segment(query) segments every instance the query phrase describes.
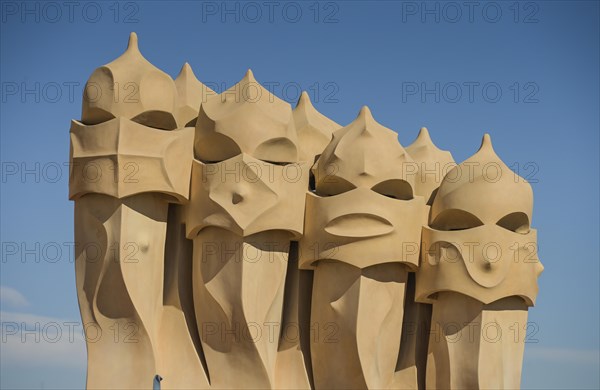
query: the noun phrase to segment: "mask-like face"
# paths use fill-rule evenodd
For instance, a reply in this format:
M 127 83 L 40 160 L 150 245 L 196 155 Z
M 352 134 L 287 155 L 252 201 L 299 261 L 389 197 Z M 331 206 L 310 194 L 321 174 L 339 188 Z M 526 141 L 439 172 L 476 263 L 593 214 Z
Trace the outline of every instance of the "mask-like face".
M 437 291 L 452 291 L 461 293 L 487 303 L 511 296 L 521 296 L 528 305 L 533 305 L 537 294 L 537 278 L 543 269 L 537 256 L 537 240 L 536 231 L 530 228 L 532 205 L 532 193 L 530 185 L 511 171 L 498 157 L 493 150 L 488 136 L 486 136 L 479 151 L 473 156 L 449 172 L 444 179 L 433 202 L 429 226 L 423 228 L 423 246 L 421 267 L 417 277 L 417 299 L 430 302 Z
M 125 53 L 110 63 L 95 70 L 88 81 L 83 101 L 82 121 L 72 121 L 71 136 L 70 198 L 75 199 L 87 193 L 96 193 L 122 198 L 136 194 L 151 192 L 166 194 L 171 201 L 183 202 L 189 198 L 189 177 L 191 170 L 193 132 L 192 128 L 175 130 L 176 126 L 173 113 L 175 108 L 176 88 L 170 76 L 155 67 L 143 57 L 138 48 L 136 34 L 132 33 Z
M 238 84 L 222 94 L 208 98 L 207 104 L 202 104 L 196 126 L 195 152 L 197 160 L 193 162 L 190 203 L 187 210 L 186 224 L 188 238 L 192 239 L 205 227 L 213 226 L 223 228 L 245 237 L 266 230 L 287 230 L 297 237 L 303 233 L 304 195 L 309 179 L 308 162 L 299 162 L 296 141 L 296 135 L 290 106 L 270 93 L 254 80 L 252 73 L 248 73 Z
M 346 262 L 360 268 L 387 262 L 404 262 L 414 268 L 418 263 L 420 230 L 424 205 L 423 198 L 413 196 L 412 179 L 409 174 L 413 168 L 413 162 L 398 142 L 396 133 L 378 124 L 364 107 L 355 121 L 348 126 L 335 132 L 333 138 L 313 168 L 317 194 L 307 193 L 307 212 L 305 237 L 300 244 L 300 267 L 311 268 L 317 260 L 332 259 Z
M 241 236 L 246 236 L 266 230 L 287 230 L 298 236 L 302 235 L 303 220 L 301 216 L 304 209 L 304 195 L 308 180 L 308 166 L 306 162 L 289 164 L 284 166 L 277 165 L 258 160 L 246 154 L 241 154 L 222 162 L 207 165 L 195 159 L 192 170 L 191 197 L 187 221 L 188 237 L 194 237 L 203 227 L 216 226 L 229 230 Z
M 189 186 L 189 177 L 191 170 L 192 150 L 190 146 L 193 141 L 193 128 L 187 128 L 170 131 L 159 130 L 122 118 L 115 118 L 106 122 L 87 126 L 72 120 L 71 133 L 70 199 L 74 199 L 87 193 L 98 193 L 120 198 L 146 192 L 159 192 L 173 197 L 177 201 L 182 202 L 188 198 Z

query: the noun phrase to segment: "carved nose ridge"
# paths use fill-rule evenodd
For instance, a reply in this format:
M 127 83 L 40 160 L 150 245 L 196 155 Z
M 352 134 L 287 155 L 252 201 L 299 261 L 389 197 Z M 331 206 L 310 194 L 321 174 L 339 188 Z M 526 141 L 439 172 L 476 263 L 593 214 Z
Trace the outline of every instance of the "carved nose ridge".
M 234 192 L 232 196 L 232 202 L 233 204 L 237 204 L 243 201 L 244 199 L 244 197 L 238 193 L 236 192 Z

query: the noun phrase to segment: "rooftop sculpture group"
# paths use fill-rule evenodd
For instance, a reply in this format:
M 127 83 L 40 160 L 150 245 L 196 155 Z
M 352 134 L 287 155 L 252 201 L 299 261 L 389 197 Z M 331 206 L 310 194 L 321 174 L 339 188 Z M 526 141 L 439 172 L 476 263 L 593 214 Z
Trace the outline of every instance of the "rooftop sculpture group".
M 93 72 L 86 86 L 81 121 L 72 121 L 70 195 L 75 204 L 76 276 L 80 309 L 86 332 L 89 388 L 151 388 L 155 375 L 161 375 L 163 388 L 244 389 L 354 388 L 387 389 L 519 388 L 528 310 L 536 301 L 538 277 L 543 268 L 536 255 L 536 231 L 530 228 L 533 200 L 531 185 L 512 172 L 497 156 L 486 134 L 478 151 L 466 161 L 456 165 L 450 153 L 436 148 L 424 127 L 413 144 L 405 148 L 398 141 L 397 134 L 376 121 L 367 107 L 363 107 L 355 120 L 344 128 L 315 110 L 305 92 L 294 109 L 258 84 L 250 70 L 237 85 L 219 95 L 198 81 L 187 63 L 175 80 L 148 62 L 140 53 L 134 33 L 124 55 Z M 238 93 L 251 85 L 255 93 L 252 98 Z

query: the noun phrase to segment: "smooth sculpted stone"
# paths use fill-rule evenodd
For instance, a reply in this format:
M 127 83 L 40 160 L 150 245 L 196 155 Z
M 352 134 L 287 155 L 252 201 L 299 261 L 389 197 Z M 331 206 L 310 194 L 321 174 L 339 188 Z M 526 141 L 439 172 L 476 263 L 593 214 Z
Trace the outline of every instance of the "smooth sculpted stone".
M 543 268 L 537 256 L 537 242 L 536 231 L 530 228 L 533 200 L 531 185 L 506 166 L 495 153 L 490 137 L 486 134 L 477 153 L 448 172 L 441 184 L 432 205 L 429 223 L 423 230 L 421 268 L 417 274 L 416 300 L 433 304 L 432 333 L 435 337 L 430 336 L 426 388 L 519 388 L 525 331 L 527 327 L 527 308 L 535 303 L 538 290 L 537 280 Z M 508 337 L 511 329 L 519 329 L 518 337 Z
M 407 286 L 407 298 L 405 302 L 405 322 L 402 333 L 401 351 L 397 366 L 398 376 L 397 374 L 398 383 L 403 387 L 416 382 L 419 388 L 425 388 L 428 340 L 431 322 L 432 308 L 430 304 L 415 301 L 415 274 L 410 274 Z M 445 174 L 456 165 L 450 152 L 439 149 L 433 142 L 427 129 L 422 127 L 416 139 L 411 145 L 407 146 L 406 150 L 414 161 L 415 183 L 415 194 L 423 197 L 427 204 L 424 209 L 423 224 L 427 225 L 430 207 Z
M 397 139 L 396 133 L 376 122 L 368 108 L 363 107 L 355 120 L 347 126 L 334 132 L 332 140 L 312 168 L 317 190 L 306 194 L 305 238 L 300 241 L 300 268 L 313 269 L 317 260 L 326 259 L 342 261 L 360 268 L 387 262 L 403 262 L 412 269 L 417 269 L 419 254 L 420 229 L 424 206 L 423 197 L 413 195 L 414 175 L 409 174 L 414 164 Z
M 334 131 L 342 127 L 342 126 L 320 113 L 313 105 L 307 92 L 303 91 L 293 111 L 293 116 L 298 135 L 298 140 L 300 147 L 300 160 L 312 163 L 318 155 L 320 155 L 331 140 Z
M 456 165 L 450 152 L 438 148 L 433 142 L 427 128 L 424 127 L 420 129 L 418 136 L 412 144 L 406 147 L 407 151 L 416 164 L 417 172 L 415 179 L 415 193 L 424 197 L 428 205 L 432 204 L 435 193 L 446 173 Z
M 151 388 L 157 372 L 164 375 L 163 388 L 207 388 L 209 383 L 202 366 L 202 358 L 194 344 L 188 325 L 189 309 L 182 305 L 165 304 L 164 284 L 166 239 L 170 203 L 187 203 L 193 156 L 193 128 L 175 129 L 174 115 L 175 87 L 170 77 L 149 63 L 139 53 L 136 34 L 132 34 L 125 55 L 92 73 L 84 99 L 82 121 L 73 121 L 71 129 L 70 178 L 69 188 L 70 198 L 75 201 L 75 264 L 78 295 L 82 319 L 85 324 L 88 356 L 87 388 Z M 94 85 L 101 93 L 94 100 L 89 94 Z M 124 95 L 122 88 L 131 88 L 131 95 Z M 169 287 L 168 297 L 174 293 Z
M 171 130 L 177 128 L 177 123 L 175 118 L 177 95 L 175 84 L 170 76 L 153 65 L 142 55 L 138 47 L 138 39 L 136 33 L 131 33 L 127 50 L 119 57 L 110 63 L 100 67 L 93 72 L 86 84 L 82 107 L 82 122 L 87 125 L 97 124 L 118 117 L 122 117 L 160 129 Z
M 198 80 L 187 62 L 174 80 L 143 57 L 133 32 L 127 50 L 118 58 L 94 71 L 86 84 L 81 119 L 71 122 L 69 198 L 74 201 L 75 269 L 77 292 L 87 345 L 87 388 L 94 389 L 385 389 L 519 389 L 529 307 L 534 305 L 538 291 L 537 280 L 543 269 L 537 255 L 537 232 L 531 228 L 533 198 L 531 185 L 508 168 L 496 154 L 487 134 L 478 152 L 457 166 L 449 152 L 437 148 L 424 127 L 406 150 L 398 141 L 398 133 L 377 122 L 367 107 L 362 108 L 353 122 L 343 127 L 318 111 L 303 91 L 294 109 L 259 83 L 249 69 L 240 81 L 219 95 Z
M 255 80 L 252 70 L 248 70 L 243 79 L 235 85 L 219 95 L 212 96 L 201 106 L 196 124 L 196 134 L 194 147 L 196 158 L 206 162 L 218 162 L 226 160 L 242 153 L 248 154 L 257 159 L 274 163 L 287 163 L 299 161 L 298 154 L 298 139 L 293 119 L 290 105 L 272 94 Z
M 194 127 L 196 119 L 198 115 L 200 105 L 206 102 L 209 97 L 216 95 L 216 92 L 211 89 L 197 79 L 190 65 L 186 62 L 181 69 L 180 72 L 174 81 L 177 89 L 178 97 L 177 121 L 180 127 Z
M 414 196 L 413 182 L 402 166 L 413 161 L 398 142 L 396 133 L 376 122 L 368 108 L 364 106 L 353 123 L 334 132 L 332 139 L 313 167 L 316 191 L 307 193 L 305 234 L 300 243 L 300 267 L 314 269 L 311 321 L 312 328 L 311 349 L 315 388 L 391 388 L 395 386 L 416 387 L 416 376 L 410 384 L 396 379 L 396 367 L 400 351 L 400 343 L 403 320 L 405 289 L 409 270 L 415 270 L 418 264 L 420 229 L 425 204 L 422 197 Z
M 285 306 L 294 306 L 284 295 L 291 241 L 302 236 L 304 220 L 304 195 L 309 183 L 308 163 L 298 160 L 297 136 L 290 105 L 271 94 L 255 80 L 249 70 L 240 82 L 220 95 L 211 97 L 201 105 L 195 128 L 195 159 L 192 170 L 190 202 L 185 211 L 187 238 L 193 241 L 193 296 L 199 335 L 205 355 L 212 386 L 219 388 L 310 388 L 303 352 L 297 342 L 291 352 L 289 345 L 280 353 L 282 321 Z

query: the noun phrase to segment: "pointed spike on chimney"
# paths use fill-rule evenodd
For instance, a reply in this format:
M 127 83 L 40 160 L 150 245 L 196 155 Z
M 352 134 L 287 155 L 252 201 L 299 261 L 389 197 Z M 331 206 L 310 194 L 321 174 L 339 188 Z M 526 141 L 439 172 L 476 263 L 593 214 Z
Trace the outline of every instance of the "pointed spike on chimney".
M 366 136 L 371 135 L 371 125 L 377 124 L 371 113 L 370 109 L 366 106 L 362 106 L 357 117 L 355 121 L 361 124 L 361 135 Z
M 127 49 L 127 51 L 132 50 L 138 51 L 139 52 L 138 40 L 138 36 L 137 35 L 135 32 L 131 32 L 129 38 Z
M 256 81 L 253 73 L 251 69 L 249 67 L 244 77 L 245 78 L 246 78 L 250 81 Z
M 482 139 L 481 145 L 478 151 L 487 150 L 494 152 L 491 137 L 488 133 L 485 133 Z
M 304 106 L 302 105 L 312 106 L 312 103 L 308 94 L 306 91 L 302 91 L 302 92 L 297 103 L 297 106 Z
M 425 127 L 421 127 L 416 140 L 417 141 L 425 143 L 425 142 L 429 143 L 433 143 L 430 136 L 428 129 Z
M 362 106 L 359 112 L 358 118 L 362 118 L 366 120 L 368 119 L 373 120 L 374 120 L 371 111 L 368 106 L 364 105 L 366 106 Z
M 195 75 L 192 68 L 191 67 L 188 62 L 185 62 L 176 78 L 175 79 L 192 77 L 192 78 L 196 79 Z

